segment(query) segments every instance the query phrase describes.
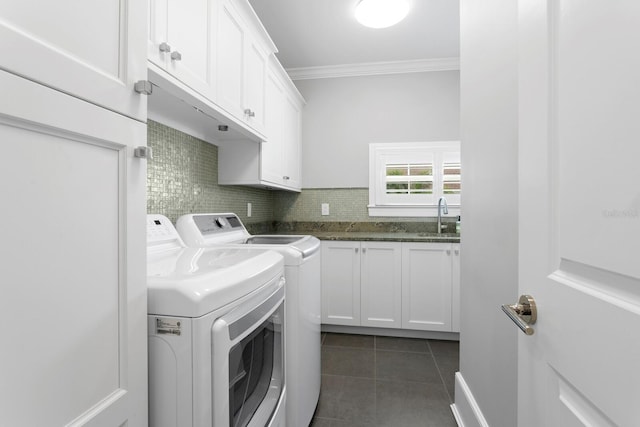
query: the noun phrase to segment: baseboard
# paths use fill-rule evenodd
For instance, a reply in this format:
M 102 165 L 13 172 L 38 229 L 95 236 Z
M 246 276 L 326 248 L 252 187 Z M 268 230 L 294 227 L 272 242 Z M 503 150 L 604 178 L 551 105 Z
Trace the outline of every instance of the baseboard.
M 459 341 L 460 333 L 412 330 L 388 328 L 371 327 L 351 326 L 324 324 L 321 324 L 321 328 L 322 332 L 355 334 L 368 335 L 389 336 L 393 337 L 414 338 L 444 340 Z
M 455 377 L 455 403 L 450 406 L 455 419 L 459 427 L 490 427 L 483 415 L 481 410 L 476 401 L 470 389 L 464 379 L 461 372 L 456 372 Z

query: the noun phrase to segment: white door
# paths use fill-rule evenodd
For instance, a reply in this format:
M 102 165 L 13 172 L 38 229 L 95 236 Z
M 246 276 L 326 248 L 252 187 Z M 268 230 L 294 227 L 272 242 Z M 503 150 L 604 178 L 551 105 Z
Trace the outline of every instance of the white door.
M 0 225 L 1 303 L 3 329 L 0 359 L 0 424 L 4 426 L 118 426 L 143 427 L 147 425 L 146 298 L 145 267 L 145 197 L 146 163 L 133 157 L 133 146 L 146 144 L 146 126 L 139 122 L 6 72 L 0 72 L 0 140 L 3 146 L 0 161 L 0 192 L 3 206 Z
M 33 3 L 20 0 L 3 0 L 0 12 L 0 69 L 19 75 L 142 121 L 146 120 L 146 97 L 137 95 L 134 91 L 134 85 L 137 80 L 145 80 L 147 74 L 145 56 L 146 11 L 147 1 L 123 1 L 101 0 L 92 1 L 72 0 Z
M 640 342 L 638 335 L 640 320 L 640 87 L 640 3 L 635 0 L 602 1 L 598 0 L 520 0 L 520 174 L 519 178 L 520 212 L 519 286 L 521 294 L 531 294 L 537 303 L 538 315 L 534 336 L 519 335 L 518 418 L 520 427 L 561 426 L 634 427 L 640 425 Z

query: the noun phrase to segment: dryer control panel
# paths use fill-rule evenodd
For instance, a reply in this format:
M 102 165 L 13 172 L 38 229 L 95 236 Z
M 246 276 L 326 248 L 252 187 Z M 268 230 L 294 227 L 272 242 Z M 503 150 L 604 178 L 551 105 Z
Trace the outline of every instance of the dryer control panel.
M 147 217 L 147 247 L 150 248 L 161 246 L 165 249 L 173 247 L 181 248 L 185 246 L 176 229 L 168 218 L 162 215 L 156 214 L 149 214 Z

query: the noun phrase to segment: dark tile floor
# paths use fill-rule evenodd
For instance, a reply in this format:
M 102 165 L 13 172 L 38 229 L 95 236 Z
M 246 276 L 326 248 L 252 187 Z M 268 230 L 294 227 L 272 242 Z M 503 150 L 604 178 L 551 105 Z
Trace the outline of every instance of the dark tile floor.
M 328 333 L 323 335 L 322 354 L 322 384 L 319 402 L 311 426 L 316 427 L 381 427 L 385 426 L 402 427 L 456 427 L 449 405 L 453 403 L 454 385 L 454 374 L 458 369 L 459 342 Z

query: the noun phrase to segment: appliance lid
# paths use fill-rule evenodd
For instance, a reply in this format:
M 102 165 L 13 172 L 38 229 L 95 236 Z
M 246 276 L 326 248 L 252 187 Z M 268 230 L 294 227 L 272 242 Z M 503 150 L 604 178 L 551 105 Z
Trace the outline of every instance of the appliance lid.
M 188 317 L 200 317 L 247 295 L 283 274 L 283 257 L 276 252 L 265 249 L 236 248 L 186 248 L 158 253 L 148 253 L 147 266 L 148 314 Z
M 268 245 L 275 245 L 286 246 L 301 253 L 303 258 L 307 258 L 320 249 L 320 241 L 316 237 L 309 235 L 258 235 L 245 239 L 243 243 L 250 245 L 263 245 L 262 248 L 268 248 Z
M 244 244 L 291 244 L 296 242 L 301 239 L 302 236 L 273 235 L 257 235 L 249 238 L 245 240 Z

